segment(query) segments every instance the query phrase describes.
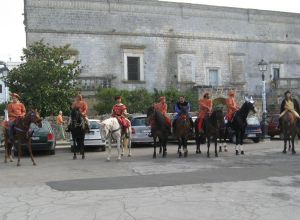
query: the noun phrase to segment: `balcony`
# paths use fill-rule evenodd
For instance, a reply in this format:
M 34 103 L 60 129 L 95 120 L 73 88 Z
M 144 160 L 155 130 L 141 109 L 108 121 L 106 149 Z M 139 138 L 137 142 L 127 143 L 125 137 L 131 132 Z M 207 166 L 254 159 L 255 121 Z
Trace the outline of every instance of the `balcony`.
M 273 88 L 277 90 L 286 90 L 291 89 L 291 90 L 295 89 L 299 89 L 300 87 L 300 78 L 280 78 L 278 79 L 273 81 L 272 84 Z

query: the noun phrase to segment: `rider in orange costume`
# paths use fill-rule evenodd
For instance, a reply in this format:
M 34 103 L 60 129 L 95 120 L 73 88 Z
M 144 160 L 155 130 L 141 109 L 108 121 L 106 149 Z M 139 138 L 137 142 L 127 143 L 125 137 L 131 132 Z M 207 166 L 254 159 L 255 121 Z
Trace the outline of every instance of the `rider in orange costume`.
M 9 120 L 9 139 L 11 140 L 13 139 L 14 127 L 16 123 L 17 120 L 25 117 L 26 111 L 24 104 L 19 101 L 20 97 L 17 93 L 11 93 L 12 101 L 7 107 Z
M 228 93 L 228 98 L 226 100 L 227 111 L 226 118 L 228 121 L 229 122 L 231 122 L 232 121 L 234 112 L 236 112 L 239 108 L 235 100 L 235 92 L 232 90 L 231 89 Z
M 211 113 L 212 109 L 212 104 L 213 106 L 212 99 L 211 101 L 209 93 L 205 93 L 203 96 L 203 98 L 199 100 L 199 112 L 198 119 L 199 117 L 198 124 L 198 128 L 199 132 L 203 132 L 203 122 L 205 117 L 210 113 Z
M 167 107 L 166 98 L 163 96 L 159 98 L 160 101 L 159 102 L 154 104 L 154 108 L 158 111 L 161 112 L 161 113 L 164 117 L 168 126 L 171 127 L 171 121 L 168 115 L 167 114 Z
M 117 118 L 119 123 L 122 125 L 123 129 L 124 133 L 126 129 L 130 127 L 130 121 L 125 117 L 128 115 L 127 111 L 127 107 L 123 104 L 121 102 L 122 99 L 121 96 L 116 96 L 115 98 L 116 104 L 113 106 L 112 111 L 112 117 L 116 117 Z

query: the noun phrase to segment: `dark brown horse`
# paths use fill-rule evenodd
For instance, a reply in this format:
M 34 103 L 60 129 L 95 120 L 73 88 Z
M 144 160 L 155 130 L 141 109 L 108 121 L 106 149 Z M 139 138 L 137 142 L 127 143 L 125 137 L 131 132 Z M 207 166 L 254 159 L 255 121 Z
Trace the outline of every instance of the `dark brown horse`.
M 217 109 L 213 111 L 211 115 L 207 115 L 204 120 L 203 127 L 204 133 L 200 134 L 198 130 L 198 126 L 195 126 L 195 132 L 196 142 L 197 146 L 196 153 L 201 153 L 200 149 L 200 145 L 201 139 L 205 139 L 206 137 L 207 143 L 207 157 L 210 157 L 210 144 L 211 140 L 213 140 L 215 144 L 215 156 L 218 157 L 217 144 L 218 137 L 220 139 L 224 138 L 223 137 L 223 134 L 225 126 L 224 119 L 224 115 L 222 110 L 221 109 Z M 195 125 L 197 123 L 198 119 L 197 119 Z
M 161 147 L 163 152 L 162 157 L 166 157 L 167 153 L 167 144 L 169 132 L 169 127 L 166 122 L 164 116 L 152 106 L 153 107 L 148 108 L 147 112 L 147 116 L 148 124 L 150 121 L 151 125 L 151 132 L 153 137 L 154 143 L 154 147 L 153 158 L 156 158 L 156 153 L 157 139 L 158 139 L 160 147 L 160 154 L 161 152 Z
M 14 130 L 14 136 L 13 140 L 9 140 L 9 130 L 6 128 L 4 128 L 5 153 L 5 162 L 4 160 L 5 164 L 9 158 L 11 162 L 13 161 L 11 156 L 12 150 L 12 146 L 13 146 L 17 147 L 18 157 L 17 167 L 18 166 L 20 166 L 21 146 L 22 143 L 27 143 L 28 149 L 33 165 L 36 165 L 36 161 L 35 163 L 32 152 L 31 139 L 32 133 L 30 130 L 30 124 L 35 123 L 40 129 L 42 126 L 41 119 L 39 113 L 35 110 L 31 110 L 26 114 L 24 118 L 17 119 L 16 123 L 13 130 Z
M 287 143 L 287 141 L 291 142 L 292 146 L 292 154 L 294 154 L 296 153 L 294 144 L 294 140 L 297 133 L 297 119 L 295 115 L 292 112 L 288 111 L 282 116 L 282 130 L 284 137 L 284 148 L 283 153 L 286 153 Z
M 191 133 L 193 125 L 191 120 L 190 120 L 188 112 L 183 111 L 180 115 L 178 119 L 175 121 L 176 125 L 175 124 L 176 128 L 174 134 L 178 141 L 178 153 L 179 157 L 182 157 L 181 146 L 183 147 L 184 155 L 184 157 L 187 157 L 188 153 L 187 146 L 187 142 L 190 136 L 194 134 Z

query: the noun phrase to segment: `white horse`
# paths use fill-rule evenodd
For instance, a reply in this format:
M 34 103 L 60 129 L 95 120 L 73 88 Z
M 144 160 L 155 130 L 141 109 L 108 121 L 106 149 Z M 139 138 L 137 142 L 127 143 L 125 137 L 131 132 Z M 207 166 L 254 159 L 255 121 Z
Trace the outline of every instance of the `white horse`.
M 107 161 L 110 161 L 111 153 L 111 146 L 112 140 L 116 140 L 117 142 L 117 146 L 118 156 L 117 160 L 121 160 L 121 155 L 122 157 L 124 153 L 124 149 L 127 145 L 128 149 L 128 157 L 131 157 L 131 136 L 132 132 L 131 130 L 131 126 L 127 129 L 125 134 L 122 134 L 121 130 L 121 126 L 118 121 L 116 117 L 112 117 L 105 120 L 100 123 L 100 127 L 101 137 L 105 140 L 108 145 L 108 152 Z

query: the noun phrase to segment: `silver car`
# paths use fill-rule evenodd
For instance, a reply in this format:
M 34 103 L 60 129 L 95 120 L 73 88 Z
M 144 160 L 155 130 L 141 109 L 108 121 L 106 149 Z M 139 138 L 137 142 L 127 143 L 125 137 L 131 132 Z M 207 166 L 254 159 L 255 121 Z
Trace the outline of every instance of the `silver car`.
M 146 120 L 147 116 L 143 114 L 139 115 L 131 115 L 129 118 L 130 122 L 131 120 L 132 132 L 132 142 L 133 144 L 142 143 L 153 143 L 153 138 L 148 136 L 150 134 L 151 130 L 150 126 L 146 125 Z
M 93 148 L 105 150 L 105 140 L 102 140 L 100 132 L 100 120 L 94 119 L 89 119 L 90 129 L 90 133 L 87 133 L 85 134 L 84 145 L 90 148 Z M 70 143 L 72 147 L 73 145 L 73 141 L 71 136 Z

